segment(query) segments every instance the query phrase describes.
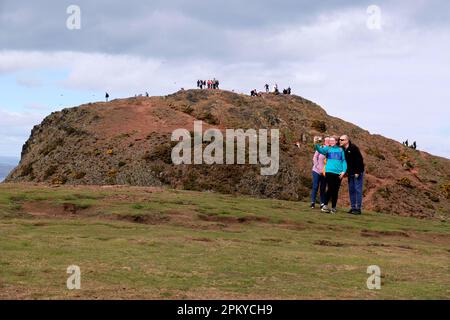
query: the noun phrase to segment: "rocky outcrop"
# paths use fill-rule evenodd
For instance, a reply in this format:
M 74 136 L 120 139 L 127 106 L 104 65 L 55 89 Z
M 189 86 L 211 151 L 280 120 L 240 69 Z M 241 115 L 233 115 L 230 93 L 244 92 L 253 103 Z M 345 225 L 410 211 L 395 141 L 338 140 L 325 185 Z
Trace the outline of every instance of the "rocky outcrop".
M 7 182 L 35 181 L 56 184 L 83 184 L 106 185 L 123 184 L 145 186 L 165 185 L 176 188 L 241 194 L 297 201 L 308 199 L 311 185 L 312 140 L 314 135 L 339 134 L 348 134 L 363 152 L 367 169 L 364 199 L 366 208 L 386 213 L 427 217 L 447 216 L 450 209 L 449 198 L 450 160 L 407 148 L 397 142 L 379 135 L 372 135 L 367 131 L 343 120 L 328 115 L 323 108 L 299 96 L 276 95 L 264 95 L 260 97 L 251 97 L 224 91 L 190 90 L 163 97 L 139 97 L 85 105 L 52 113 L 41 124 L 34 127 L 28 140 L 23 147 L 22 156 L 19 166 L 6 178 Z M 170 156 L 174 144 L 171 140 L 171 133 L 178 128 L 185 128 L 192 131 L 194 120 L 202 120 L 205 128 L 232 129 L 245 129 L 276 128 L 280 130 L 280 167 L 277 175 L 261 177 L 259 165 L 173 165 Z M 340 204 L 347 204 L 346 183 L 344 183 Z M 295 141 L 300 141 L 300 148 L 295 145 Z

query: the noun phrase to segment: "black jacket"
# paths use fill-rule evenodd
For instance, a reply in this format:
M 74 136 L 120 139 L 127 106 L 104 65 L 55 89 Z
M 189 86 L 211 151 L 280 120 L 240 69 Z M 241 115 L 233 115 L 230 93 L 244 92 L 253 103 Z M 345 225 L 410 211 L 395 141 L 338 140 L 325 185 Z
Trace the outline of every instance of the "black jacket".
M 359 174 L 363 173 L 365 169 L 364 166 L 364 161 L 361 153 L 359 149 L 356 145 L 349 142 L 349 146 L 346 150 L 344 147 L 345 156 L 347 164 L 347 173 L 350 175 Z

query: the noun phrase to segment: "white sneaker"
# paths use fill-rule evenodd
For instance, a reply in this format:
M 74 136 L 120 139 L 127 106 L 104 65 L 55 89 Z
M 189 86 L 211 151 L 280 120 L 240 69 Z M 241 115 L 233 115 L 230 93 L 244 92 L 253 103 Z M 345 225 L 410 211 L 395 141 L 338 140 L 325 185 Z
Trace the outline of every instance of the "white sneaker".
M 324 205 L 321 210 L 321 212 L 328 213 L 330 213 L 330 209 L 325 205 Z

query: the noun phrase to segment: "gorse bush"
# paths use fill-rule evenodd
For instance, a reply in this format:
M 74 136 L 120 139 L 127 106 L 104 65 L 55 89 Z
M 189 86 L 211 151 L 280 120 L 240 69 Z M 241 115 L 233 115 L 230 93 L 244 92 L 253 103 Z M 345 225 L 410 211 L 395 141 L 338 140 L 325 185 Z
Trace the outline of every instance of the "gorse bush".
M 325 133 L 327 130 L 327 126 L 325 122 L 323 121 L 318 120 L 314 120 L 312 123 L 311 127 L 319 131 L 320 132 Z

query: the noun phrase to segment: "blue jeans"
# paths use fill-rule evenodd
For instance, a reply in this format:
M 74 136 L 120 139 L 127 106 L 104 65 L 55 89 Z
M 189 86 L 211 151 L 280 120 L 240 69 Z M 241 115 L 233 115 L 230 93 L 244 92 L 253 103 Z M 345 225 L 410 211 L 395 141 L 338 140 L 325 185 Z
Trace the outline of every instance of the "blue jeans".
M 312 172 L 313 180 L 313 184 L 311 196 L 311 203 L 315 203 L 316 201 L 316 197 L 319 189 L 320 187 L 320 203 L 323 204 L 325 203 L 325 196 L 326 186 L 325 177 L 321 174 L 319 174 L 314 171 Z
M 355 175 L 349 175 L 348 178 L 349 191 L 351 206 L 352 209 L 360 210 L 362 208 L 363 190 L 363 186 L 364 172 L 360 174 L 358 178 L 355 178 Z

